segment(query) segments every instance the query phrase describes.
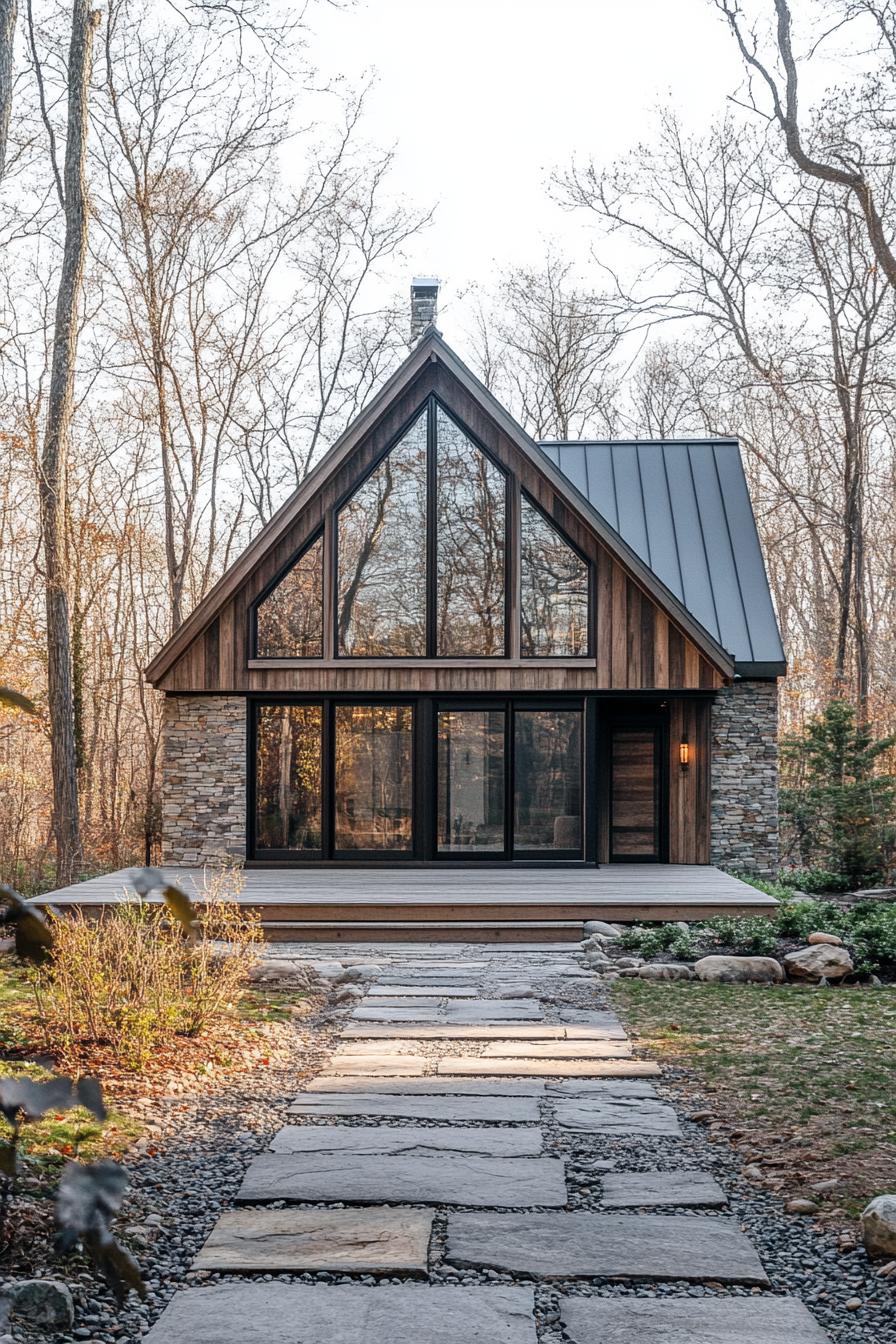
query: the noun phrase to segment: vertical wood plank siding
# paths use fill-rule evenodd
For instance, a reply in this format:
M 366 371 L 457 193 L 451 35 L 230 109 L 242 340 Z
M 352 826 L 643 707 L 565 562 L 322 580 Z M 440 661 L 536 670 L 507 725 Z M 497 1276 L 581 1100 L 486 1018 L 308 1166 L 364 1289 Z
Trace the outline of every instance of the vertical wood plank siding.
M 722 675 L 670 620 L 598 538 L 586 521 L 557 496 L 548 478 L 543 477 L 441 364 L 428 364 L 403 394 L 392 404 L 361 446 L 319 489 L 281 540 L 264 556 L 250 577 L 222 607 L 216 619 L 195 638 L 158 685 L 164 691 L 250 692 L 385 691 L 558 691 L 676 689 L 713 689 L 725 683 Z M 360 666 L 347 659 L 337 668 L 309 663 L 285 667 L 249 668 L 249 617 L 252 603 L 324 524 L 329 511 L 341 502 L 434 390 L 500 463 L 517 475 L 523 487 L 593 563 L 596 612 L 594 623 L 594 656 L 573 666 L 536 660 L 519 668 L 505 664 L 431 667 L 398 660 L 387 666 Z
M 669 862 L 680 864 L 709 864 L 710 742 L 710 724 L 711 702 L 707 700 L 671 698 L 669 706 Z M 679 757 L 679 744 L 686 739 L 690 750 L 690 762 L 687 769 L 682 769 Z

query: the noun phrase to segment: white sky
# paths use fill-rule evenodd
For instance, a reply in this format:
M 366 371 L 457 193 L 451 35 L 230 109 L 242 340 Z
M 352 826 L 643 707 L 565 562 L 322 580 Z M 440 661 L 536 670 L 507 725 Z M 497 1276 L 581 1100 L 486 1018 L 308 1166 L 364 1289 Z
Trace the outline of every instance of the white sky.
M 487 283 L 501 264 L 538 262 L 550 237 L 560 240 L 561 250 L 584 262 L 589 254 L 585 219 L 566 214 L 549 200 L 546 185 L 551 168 L 566 165 L 574 154 L 609 161 L 649 136 L 657 106 L 672 102 L 695 132 L 724 110 L 726 97 L 742 80 L 741 68 L 732 41 L 707 0 L 361 0 L 354 8 L 317 10 L 311 56 L 327 76 L 343 75 L 354 85 L 372 70 L 378 79 L 369 101 L 365 130 L 369 140 L 397 148 L 393 189 L 417 207 L 438 206 L 434 225 L 412 245 L 404 273 L 394 276 L 397 291 L 406 292 L 412 274 L 437 274 L 442 281 L 439 324 L 448 339 L 462 346 L 463 291 L 472 281 Z

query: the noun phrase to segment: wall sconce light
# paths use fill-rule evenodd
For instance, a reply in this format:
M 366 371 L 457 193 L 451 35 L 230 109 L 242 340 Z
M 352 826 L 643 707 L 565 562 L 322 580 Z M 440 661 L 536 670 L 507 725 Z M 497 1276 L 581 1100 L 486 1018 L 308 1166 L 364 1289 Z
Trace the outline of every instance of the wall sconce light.
M 682 770 L 686 770 L 690 764 L 689 745 L 687 739 L 682 739 L 679 745 L 679 759 Z

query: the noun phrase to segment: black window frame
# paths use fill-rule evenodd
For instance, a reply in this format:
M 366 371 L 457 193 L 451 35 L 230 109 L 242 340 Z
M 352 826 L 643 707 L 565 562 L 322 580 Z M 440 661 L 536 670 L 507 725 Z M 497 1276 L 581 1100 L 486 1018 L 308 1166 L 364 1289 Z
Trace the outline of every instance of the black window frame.
M 596 861 L 596 774 L 597 724 L 592 695 L 575 693 L 565 695 L 513 694 L 455 695 L 432 692 L 361 694 L 348 692 L 266 693 L 247 696 L 247 780 L 246 851 L 248 863 L 297 866 L 376 864 L 384 866 L 407 864 L 489 865 L 518 866 L 541 862 L 582 866 Z M 335 707 L 339 705 L 411 706 L 412 714 L 411 747 L 412 795 L 412 845 L 407 851 L 340 850 L 335 847 Z M 504 848 L 499 851 L 439 852 L 437 829 L 438 789 L 438 711 L 487 710 L 502 709 L 505 717 L 504 789 Z M 577 851 L 550 849 L 514 850 L 515 801 L 514 786 L 515 710 L 575 710 L 581 714 L 581 843 Z M 321 851 L 262 849 L 257 845 L 257 747 L 259 707 L 269 705 L 316 705 L 322 707 L 321 814 Z
M 286 657 L 293 661 L 311 664 L 320 663 L 326 656 L 326 607 L 327 603 L 326 580 L 327 552 L 324 523 L 323 521 L 279 570 L 275 576 L 254 600 L 249 609 L 249 656 L 256 661 L 282 661 Z M 266 654 L 260 651 L 258 640 L 258 610 L 264 602 L 319 540 L 321 544 L 321 597 L 320 608 L 321 630 L 321 655 L 288 655 Z
M 516 540 L 516 566 L 519 590 L 519 610 L 518 614 L 521 660 L 528 663 L 593 659 L 596 655 L 596 602 L 595 567 L 591 560 L 556 521 L 550 517 L 532 495 L 520 486 L 521 505 L 518 536 Z M 586 651 L 579 654 L 560 653 L 556 654 L 528 654 L 523 651 L 523 574 L 522 551 L 522 503 L 528 504 L 585 565 L 587 582 L 587 628 Z

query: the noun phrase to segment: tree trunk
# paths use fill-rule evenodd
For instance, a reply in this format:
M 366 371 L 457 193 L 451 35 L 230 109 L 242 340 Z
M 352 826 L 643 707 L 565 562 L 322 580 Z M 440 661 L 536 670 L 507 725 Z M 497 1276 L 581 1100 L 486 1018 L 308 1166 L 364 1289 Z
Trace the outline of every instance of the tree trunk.
M 0 0 L 0 183 L 5 174 L 9 128 L 13 96 L 13 64 L 15 32 L 17 16 L 17 0 Z
M 74 0 L 68 66 L 68 116 L 64 176 L 65 238 L 56 307 L 46 425 L 39 484 L 45 572 L 47 639 L 47 664 L 55 834 L 57 855 L 57 883 L 72 882 L 81 861 L 76 742 L 74 715 L 71 626 L 66 555 L 67 462 L 73 409 L 79 314 L 88 238 L 88 210 L 86 180 L 86 150 L 93 39 L 98 15 L 90 11 L 88 0 Z

